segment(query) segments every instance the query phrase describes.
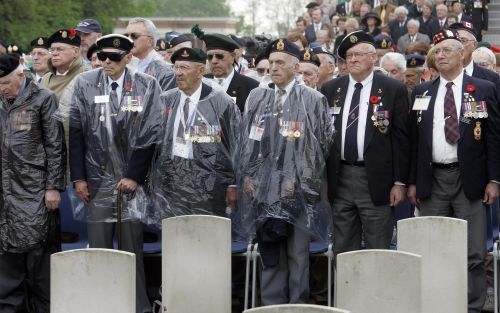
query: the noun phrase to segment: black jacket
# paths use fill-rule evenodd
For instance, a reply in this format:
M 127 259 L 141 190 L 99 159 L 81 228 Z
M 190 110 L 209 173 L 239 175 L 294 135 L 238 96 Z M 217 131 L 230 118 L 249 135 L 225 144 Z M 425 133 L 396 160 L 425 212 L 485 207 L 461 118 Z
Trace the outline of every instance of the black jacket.
M 236 98 L 236 103 L 242 114 L 244 112 L 245 104 L 247 98 L 251 90 L 259 86 L 259 82 L 249 77 L 240 74 L 235 71 L 233 78 L 228 88 L 226 93 L 231 97 Z M 204 77 L 213 78 L 213 74 L 209 74 Z

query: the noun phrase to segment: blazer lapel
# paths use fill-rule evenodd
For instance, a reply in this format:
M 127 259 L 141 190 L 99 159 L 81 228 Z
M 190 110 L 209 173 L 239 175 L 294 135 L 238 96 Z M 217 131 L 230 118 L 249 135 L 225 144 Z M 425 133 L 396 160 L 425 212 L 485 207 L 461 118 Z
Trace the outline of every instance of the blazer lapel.
M 349 81 L 349 76 L 345 76 L 342 81 L 339 88 L 333 92 L 334 97 L 332 103 L 330 103 L 330 107 L 339 106 L 341 107 L 339 114 L 336 116 L 334 126 L 337 131 L 338 136 L 336 141 L 337 145 L 337 148 L 340 153 L 342 145 L 342 127 L 343 111 L 345 106 L 350 106 L 350 103 L 341 102 L 343 98 L 344 100 L 346 97 Z
M 440 81 L 438 77 L 431 85 L 426 95 L 431 96 L 431 99 L 427 110 L 423 111 L 421 117 L 422 117 L 420 130 L 421 128 L 425 132 L 423 137 L 427 139 L 424 141 L 428 144 L 428 148 L 432 151 L 432 147 L 433 121 L 435 102 Z
M 458 116 L 457 117 L 457 123 L 458 121 L 460 135 L 459 140 L 461 140 L 464 136 L 465 127 L 465 123 L 460 122 L 460 119 L 463 114 L 462 110 L 463 110 L 462 102 L 463 103 L 465 102 L 463 98 L 466 91 L 466 86 L 471 83 L 470 82 L 470 77 L 467 75 L 463 75 L 462 88 L 462 93 L 460 99 L 461 99 L 460 108 L 459 112 L 457 112 Z
M 366 116 L 365 127 L 365 134 L 363 151 L 365 152 L 373 136 L 374 129 L 371 118 L 373 114 L 373 105 L 370 103 L 368 103 L 367 118 Z M 379 81 L 377 78 L 377 74 L 374 74 L 372 83 L 372 87 L 370 91 L 369 98 L 373 95 L 378 95 L 378 89 L 382 90 L 381 86 L 379 85 Z M 383 104 L 384 100 L 382 97 L 382 102 Z

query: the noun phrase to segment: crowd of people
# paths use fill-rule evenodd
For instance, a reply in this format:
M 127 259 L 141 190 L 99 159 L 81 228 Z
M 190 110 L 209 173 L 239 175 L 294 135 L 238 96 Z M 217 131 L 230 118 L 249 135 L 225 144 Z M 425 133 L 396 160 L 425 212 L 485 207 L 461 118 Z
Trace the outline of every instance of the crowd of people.
M 112 248 L 116 222 L 120 219 L 121 249 L 136 254 L 137 312 L 151 312 L 143 260 L 143 224 L 160 226 L 163 218 L 195 213 L 231 217 L 234 238 L 258 242 L 261 257 L 260 304 L 326 302 L 326 273 L 310 266 L 309 243 L 314 240 L 333 242 L 335 254 L 361 249 L 389 249 L 393 235 L 395 208 L 408 198 L 415 207 L 415 216 L 451 216 L 468 221 L 468 312 L 481 312 L 486 300 L 486 207 L 498 200 L 500 179 L 500 60 L 497 48 L 480 40 L 487 30 L 487 0 L 468 3 L 420 0 L 392 2 L 351 0 L 336 4 L 319 0 L 309 3 L 285 38 L 252 38 L 206 32 L 194 24 L 191 33 L 167 32 L 159 38 L 154 22 L 146 18 L 130 18 L 124 34 L 104 34 L 99 21 L 85 18 L 74 28 L 58 29 L 48 37 L 40 36 L 32 40 L 28 54 L 18 44 L 0 42 L 0 161 L 1 169 L 0 220 L 0 312 L 50 312 L 50 255 L 61 250 L 61 243 L 69 239 L 61 235 L 60 207 L 87 223 L 89 248 Z M 244 266 L 236 261 L 233 265 L 233 295 L 242 299 Z

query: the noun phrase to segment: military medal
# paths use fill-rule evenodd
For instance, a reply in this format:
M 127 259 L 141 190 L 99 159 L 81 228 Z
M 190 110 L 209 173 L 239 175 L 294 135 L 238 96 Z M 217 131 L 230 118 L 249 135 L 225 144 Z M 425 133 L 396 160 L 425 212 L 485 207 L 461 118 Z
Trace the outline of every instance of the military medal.
M 101 107 L 99 119 L 102 122 L 106 121 L 105 120 L 105 115 L 104 117 L 105 110 L 104 105 L 101 104 Z
M 479 122 L 476 122 L 476 125 L 474 129 L 474 139 L 476 140 L 480 140 L 481 138 L 481 122 L 477 121 Z

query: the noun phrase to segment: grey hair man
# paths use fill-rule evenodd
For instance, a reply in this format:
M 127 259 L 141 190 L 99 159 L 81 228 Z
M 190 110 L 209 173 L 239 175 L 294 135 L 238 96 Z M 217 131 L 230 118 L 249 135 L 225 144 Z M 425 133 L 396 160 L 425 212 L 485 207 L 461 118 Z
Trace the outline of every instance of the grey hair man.
M 404 81 L 404 74 L 406 70 L 406 62 L 405 58 L 402 54 L 393 52 L 389 52 L 382 57 L 380 61 L 380 66 L 388 72 L 391 78 L 395 79 L 402 82 Z

